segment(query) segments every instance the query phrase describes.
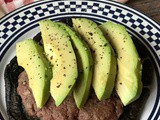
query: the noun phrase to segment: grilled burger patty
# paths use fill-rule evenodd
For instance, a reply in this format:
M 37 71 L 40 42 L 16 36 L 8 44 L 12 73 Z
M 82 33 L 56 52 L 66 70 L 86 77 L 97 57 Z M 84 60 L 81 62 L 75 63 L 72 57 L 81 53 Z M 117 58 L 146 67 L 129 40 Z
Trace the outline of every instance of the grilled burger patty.
M 121 120 L 135 120 L 143 107 L 145 102 L 146 101 L 149 94 L 149 90 L 146 88 L 144 88 L 141 97 L 136 101 L 126 107 L 123 108 L 122 104 L 118 97 L 117 97 L 116 93 L 113 94 L 111 98 L 100 102 L 96 97 L 94 93 L 92 92 L 87 102 L 83 108 L 79 110 L 76 106 L 72 96 L 70 96 L 65 100 L 63 104 L 58 107 L 55 106 L 54 101 L 51 96 L 45 106 L 41 109 L 39 109 L 36 107 L 32 92 L 28 85 L 28 78 L 26 72 L 22 69 L 24 68 L 19 67 L 17 63 L 16 57 L 11 60 L 10 64 L 8 64 L 5 71 L 6 95 L 7 113 L 8 111 L 9 120 L 37 120 L 40 118 L 44 120 L 55 120 L 53 119 L 60 120 L 74 120 L 78 119 L 83 120 L 93 120 L 97 118 L 99 120 L 117 120 L 118 118 Z M 145 62 L 146 65 L 144 67 L 149 65 L 151 63 L 149 62 Z M 146 81 L 145 86 L 149 86 L 147 85 L 151 83 Z M 150 78 L 149 75 L 148 78 Z M 123 111 L 124 108 L 124 113 Z
M 18 82 L 18 86 L 17 91 L 20 96 L 21 96 L 23 105 L 24 105 L 26 112 L 31 116 L 40 118 L 43 120 L 99 120 L 97 119 L 106 120 L 117 120 L 122 113 L 123 111 L 123 106 L 120 100 L 116 95 L 112 95 L 112 97 L 111 98 L 100 102 L 97 98 L 93 91 L 85 106 L 81 109 L 80 110 L 77 108 L 73 98 L 71 94 L 64 102 L 63 103 L 63 104 L 57 107 L 56 106 L 52 97 L 51 96 L 45 106 L 41 109 L 38 109 L 34 100 L 31 89 L 29 87 L 28 82 L 28 78 L 26 72 L 24 71 L 19 75 Z

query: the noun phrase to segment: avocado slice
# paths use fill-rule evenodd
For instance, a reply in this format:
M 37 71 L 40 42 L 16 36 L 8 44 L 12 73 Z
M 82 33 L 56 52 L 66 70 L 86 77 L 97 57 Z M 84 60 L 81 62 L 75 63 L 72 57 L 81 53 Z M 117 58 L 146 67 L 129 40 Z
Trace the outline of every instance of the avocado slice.
M 125 106 L 137 99 L 140 95 L 142 91 L 142 87 L 141 76 L 142 68 L 141 61 L 135 46 L 132 40 L 125 27 L 119 24 L 116 24 L 110 21 L 106 22 L 99 26 L 106 35 L 108 39 L 115 49 L 118 55 L 117 62 L 118 60 L 118 73 L 117 77 L 116 90 L 121 100 Z
M 45 104 L 48 99 L 50 95 L 49 89 L 50 83 L 50 81 L 52 77 L 52 70 L 50 67 L 50 63 L 45 56 L 43 50 L 41 46 L 36 43 L 36 42 L 31 39 L 30 39 L 19 42 L 16 45 L 16 50 L 18 65 L 22 66 L 26 71 L 28 75 L 29 81 L 29 85 L 32 90 L 34 98 L 35 98 L 36 104 L 38 108 L 42 108 L 44 104 Z
M 117 68 L 116 67 L 116 58 L 113 50 L 109 43 L 104 36 L 102 32 L 99 28 L 97 24 L 90 20 L 83 18 L 74 18 L 76 19 L 72 19 L 74 28 L 82 37 L 88 44 L 89 46 L 92 50 L 93 51 L 94 67 L 93 81 L 92 85 L 99 100 L 102 100 L 110 97 L 111 94 L 114 87 L 116 72 Z
M 84 107 L 83 106 L 86 102 L 88 98 L 91 84 L 92 78 L 93 68 L 92 70 L 93 62 L 91 52 L 88 46 L 70 27 L 62 23 L 58 23 L 67 31 L 71 38 L 71 40 L 75 48 L 75 51 L 77 59 L 78 71 L 78 75 L 77 82 L 74 88 L 73 93 L 75 101 L 76 104 L 78 108 Z
M 64 28 L 55 22 L 53 22 L 50 20 L 43 20 L 39 22 L 40 26 L 40 30 L 41 30 L 44 47 L 45 52 L 47 56 L 47 57 L 53 66 L 52 68 L 53 72 L 53 77 L 51 81 L 50 91 L 53 98 L 54 98 L 56 106 L 59 106 L 71 91 L 77 79 L 78 73 L 77 66 L 77 62 L 75 54 L 71 43 L 71 39 L 69 35 Z

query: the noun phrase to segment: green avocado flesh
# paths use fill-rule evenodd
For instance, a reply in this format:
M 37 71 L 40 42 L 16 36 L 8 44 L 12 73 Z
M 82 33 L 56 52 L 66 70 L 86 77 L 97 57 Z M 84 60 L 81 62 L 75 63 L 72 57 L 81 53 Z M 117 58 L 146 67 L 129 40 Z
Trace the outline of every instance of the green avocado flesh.
M 73 91 L 74 98 L 76 103 L 77 107 L 80 108 L 84 105 L 88 98 L 89 94 L 89 92 L 92 80 L 92 72 L 93 72 L 92 68 L 93 64 L 92 57 L 90 50 L 86 43 L 79 37 L 76 34 L 73 30 L 64 24 L 60 23 L 59 24 L 67 31 L 71 38 L 71 40 L 75 48 L 75 52 L 77 57 L 78 71 L 78 77 L 77 82 Z
M 76 32 L 80 34 L 85 41 L 86 41 L 93 52 L 94 68 L 93 81 L 92 85 L 97 96 L 99 100 L 102 100 L 110 97 L 111 94 L 114 87 L 116 72 L 117 71 L 116 64 L 116 57 L 112 48 L 109 43 L 104 36 L 102 32 L 97 25 L 97 24 L 90 20 L 83 18 L 75 18 L 77 19 L 72 19 L 74 28 Z
M 132 40 L 130 36 L 127 32 L 125 27 L 119 24 L 114 24 L 114 23 L 110 21 L 105 23 L 104 23 L 101 25 L 100 26 L 101 30 L 106 34 L 106 36 L 115 49 L 118 55 L 117 62 L 118 60 L 118 72 L 117 77 L 116 90 L 121 100 L 125 106 L 137 99 L 140 95 L 142 91 L 142 87 L 141 76 L 142 67 L 140 59 L 138 53 Z
M 93 88 L 98 99 L 101 101 L 110 97 L 112 93 L 114 86 L 122 102 L 125 106 L 138 99 L 142 91 L 143 86 L 141 80 L 141 76 L 142 68 L 141 61 L 135 46 L 132 40 L 125 27 L 119 24 L 116 24 L 110 21 L 104 23 L 99 26 L 94 22 L 88 19 L 84 18 L 72 18 L 73 26 L 73 30 L 65 24 L 58 22 L 54 22 L 50 20 L 43 20 L 39 22 L 43 43 L 44 50 L 40 45 L 31 39 L 25 40 L 16 44 L 16 50 L 18 65 L 22 66 L 26 71 L 28 75 L 29 81 L 29 85 L 32 90 L 35 101 L 38 108 L 42 108 L 48 99 L 50 95 L 52 96 L 55 101 L 55 105 L 59 106 L 72 91 L 75 102 L 78 108 L 83 107 L 87 100 L 89 95 L 92 83 Z M 116 51 L 117 57 L 115 54 Z M 113 47 L 112 49 L 111 44 Z
M 70 92 L 72 89 L 77 79 L 78 73 L 77 62 L 75 54 L 71 43 L 71 39 L 69 35 L 64 28 L 57 23 L 50 20 L 42 20 L 44 21 L 40 21 L 40 30 L 41 30 L 44 47 L 45 52 L 47 57 L 53 66 L 52 68 L 53 72 L 53 77 L 51 81 L 50 90 L 51 94 L 55 101 L 56 106 L 59 106 L 64 100 Z
M 38 108 L 42 108 L 44 104 L 45 104 L 48 99 L 50 95 L 49 89 L 50 83 L 50 81 L 52 77 L 52 69 L 51 69 L 49 61 L 48 61 L 43 53 L 44 53 L 42 47 L 35 42 L 31 39 L 27 39 L 29 40 L 25 40 L 16 44 L 16 50 L 18 65 L 22 66 L 26 71 L 28 75 L 29 81 L 29 85 L 32 90 L 34 98 L 35 98 L 36 104 Z

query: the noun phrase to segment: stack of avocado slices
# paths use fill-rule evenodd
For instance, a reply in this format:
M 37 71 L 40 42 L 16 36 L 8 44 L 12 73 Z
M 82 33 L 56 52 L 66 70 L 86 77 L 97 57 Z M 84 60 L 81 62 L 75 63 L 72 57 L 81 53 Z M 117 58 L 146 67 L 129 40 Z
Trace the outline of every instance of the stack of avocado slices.
M 141 74 L 142 68 L 139 56 L 131 38 L 123 26 L 109 21 L 99 26 L 94 22 L 88 19 L 84 18 L 72 18 L 73 28 L 71 28 L 65 24 L 60 22 L 54 22 L 50 20 L 43 20 L 39 22 L 43 43 L 43 47 L 41 46 L 31 39 L 28 39 L 21 42 L 17 43 L 16 48 L 17 60 L 19 65 L 23 67 L 26 71 L 28 75 L 30 88 L 31 88 L 38 108 L 41 108 L 45 105 L 51 93 L 56 105 L 57 106 L 61 105 L 65 98 L 72 93 L 76 104 L 79 109 L 84 106 L 89 96 L 91 87 L 92 86 L 98 99 L 101 101 L 110 97 L 115 86 L 115 88 L 122 102 L 125 106 L 137 99 L 140 95 L 142 90 Z

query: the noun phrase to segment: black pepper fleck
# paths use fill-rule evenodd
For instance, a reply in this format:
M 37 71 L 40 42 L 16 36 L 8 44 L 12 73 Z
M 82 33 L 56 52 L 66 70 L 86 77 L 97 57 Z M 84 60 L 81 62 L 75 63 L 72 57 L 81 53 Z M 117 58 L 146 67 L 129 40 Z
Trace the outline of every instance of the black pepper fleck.
M 93 36 L 93 33 L 92 32 L 88 32 L 90 36 Z
M 73 85 L 69 85 L 68 88 L 71 88 L 72 86 Z
M 56 83 L 59 84 L 55 87 L 60 88 L 60 86 L 63 84 L 59 83 Z
M 65 46 L 68 47 L 67 43 Z
M 106 43 L 104 44 L 105 48 L 108 44 Z
M 53 56 L 51 56 L 50 58 L 52 61 L 53 57 Z

